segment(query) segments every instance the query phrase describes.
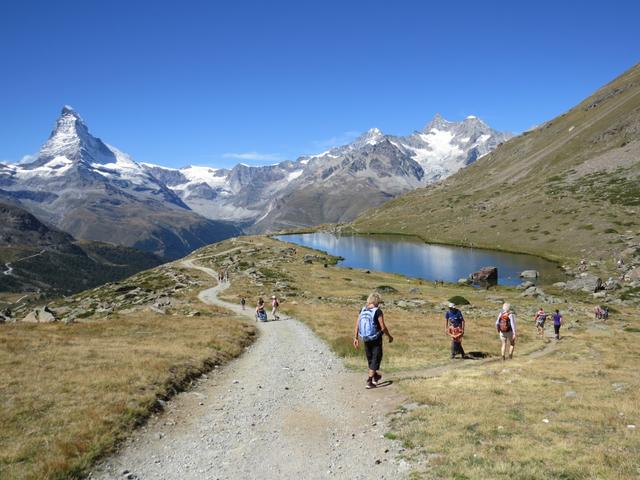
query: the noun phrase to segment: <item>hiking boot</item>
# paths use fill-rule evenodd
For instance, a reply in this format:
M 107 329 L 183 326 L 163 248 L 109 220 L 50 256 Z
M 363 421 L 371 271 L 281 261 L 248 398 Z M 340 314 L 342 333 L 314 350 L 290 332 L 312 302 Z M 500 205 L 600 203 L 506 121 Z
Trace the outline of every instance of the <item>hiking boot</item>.
M 366 389 L 369 389 L 376 388 L 376 384 L 373 382 L 373 378 L 371 377 L 367 379 Z
M 375 374 L 372 378 L 372 383 L 377 386 L 379 383 L 382 377 L 383 376 L 379 374 Z

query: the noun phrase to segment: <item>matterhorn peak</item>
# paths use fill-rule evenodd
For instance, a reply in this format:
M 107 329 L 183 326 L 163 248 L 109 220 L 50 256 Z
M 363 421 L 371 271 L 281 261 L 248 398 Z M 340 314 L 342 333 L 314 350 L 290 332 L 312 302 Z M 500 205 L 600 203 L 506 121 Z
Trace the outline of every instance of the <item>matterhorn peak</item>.
M 71 160 L 78 160 L 85 159 L 92 163 L 115 163 L 115 157 L 112 151 L 100 140 L 92 136 L 82 118 L 71 106 L 65 105 L 62 109 L 55 126 L 47 141 L 40 150 L 38 164 L 45 162 L 57 157 L 65 157 Z
M 79 137 L 88 135 L 88 130 L 83 120 L 77 112 L 70 105 L 65 105 L 62 109 L 59 117 L 56 122 L 56 125 L 50 136 L 51 139 L 57 136 L 68 137 Z

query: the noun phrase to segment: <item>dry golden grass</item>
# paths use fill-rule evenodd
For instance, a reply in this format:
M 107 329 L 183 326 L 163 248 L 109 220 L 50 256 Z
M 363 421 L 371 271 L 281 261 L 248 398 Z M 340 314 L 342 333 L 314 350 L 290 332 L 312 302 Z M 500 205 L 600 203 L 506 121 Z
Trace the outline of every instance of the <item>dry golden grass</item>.
M 488 478 L 533 479 L 602 479 L 637 478 L 640 474 L 640 439 L 634 429 L 627 426 L 637 424 L 640 413 L 638 390 L 640 383 L 636 374 L 638 347 L 622 337 L 602 338 L 603 342 L 586 340 L 582 333 L 565 337 L 551 355 L 535 359 L 517 358 L 511 362 L 452 372 L 437 378 L 412 380 L 402 383 L 408 394 L 421 407 L 398 416 L 389 435 L 401 438 L 416 456 L 428 458 L 428 465 L 415 474 L 416 478 L 441 478 L 464 479 Z
M 537 337 L 532 317 L 540 302 L 520 297 L 519 289 L 499 288 L 486 291 L 453 285 L 436 287 L 431 283 L 394 275 L 335 267 L 324 268 L 321 262 L 304 264 L 303 255 L 315 252 L 296 246 L 296 254 L 286 258 L 280 254 L 285 245 L 267 238 L 253 238 L 260 250 L 235 259 L 270 273 L 258 283 L 241 274 L 234 274 L 234 285 L 225 293 L 231 302 L 244 295 L 251 304 L 258 295 L 269 296 L 274 291 L 283 297 L 281 309 L 305 322 L 343 357 L 350 368 L 366 371 L 363 350 L 355 351 L 351 345 L 355 319 L 366 295 L 381 285 L 394 287 L 399 293 L 383 294 L 385 318 L 396 341 L 389 345 L 385 339 L 383 369 L 418 408 L 408 411 L 401 409 L 394 415 L 393 430 L 387 436 L 401 439 L 409 448 L 406 455 L 417 461 L 416 478 L 488 479 L 495 478 L 532 479 L 596 479 L 636 478 L 640 476 L 640 444 L 636 430 L 626 426 L 640 423 L 640 382 L 636 373 L 640 351 L 637 307 L 620 307 L 607 324 L 592 322 L 592 304 L 586 296 L 570 295 L 566 303 L 544 307 L 561 309 L 566 321 L 561 342 Z M 486 352 L 491 358 L 483 361 L 451 361 L 441 305 L 454 295 L 463 295 L 473 306 L 462 308 L 467 324 L 464 345 L 466 352 Z M 518 313 L 518 343 L 514 359 L 503 364 L 498 359 L 500 345 L 493 323 L 503 300 L 510 301 Z M 400 308 L 394 304 L 395 300 L 425 299 L 427 303 L 419 308 Z M 290 284 L 289 289 L 276 287 L 278 281 Z M 216 246 L 218 253 L 230 246 Z M 216 257 L 212 262 L 224 261 L 225 257 Z
M 140 312 L 128 315 L 118 315 L 106 320 L 88 320 L 69 326 L 56 324 L 44 325 L 9 324 L 0 326 L 0 479 L 47 479 L 79 477 L 95 459 L 109 451 L 156 408 L 157 398 L 165 398 L 188 384 L 190 380 L 212 367 L 240 354 L 254 334 L 254 328 L 218 309 L 204 305 L 195 300 L 193 291 L 185 297 L 192 300 L 191 309 L 201 311 L 201 316 L 161 315 L 151 312 Z

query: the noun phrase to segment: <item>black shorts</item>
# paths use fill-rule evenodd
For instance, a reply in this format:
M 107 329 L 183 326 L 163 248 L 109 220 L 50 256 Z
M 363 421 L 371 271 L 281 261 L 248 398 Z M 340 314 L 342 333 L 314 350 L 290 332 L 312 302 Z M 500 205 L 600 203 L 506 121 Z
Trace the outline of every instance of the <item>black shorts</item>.
M 371 370 L 379 370 L 381 361 L 383 356 L 382 335 L 378 339 L 368 342 L 364 342 L 365 350 L 366 355 L 368 363 L 368 368 Z

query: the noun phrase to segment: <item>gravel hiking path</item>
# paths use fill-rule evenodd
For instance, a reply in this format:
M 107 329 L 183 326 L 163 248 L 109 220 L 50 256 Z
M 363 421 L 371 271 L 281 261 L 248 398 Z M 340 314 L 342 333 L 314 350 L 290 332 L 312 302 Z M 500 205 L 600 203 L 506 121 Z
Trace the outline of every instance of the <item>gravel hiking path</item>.
M 370 390 L 364 389 L 366 373 L 353 373 L 346 370 L 341 361 L 311 330 L 297 320 L 281 315 L 281 321 L 258 323 L 259 337 L 242 355 L 226 366 L 205 375 L 195 388 L 177 396 L 167 404 L 164 412 L 154 417 L 125 443 L 118 454 L 102 462 L 88 477 L 94 479 L 322 479 L 326 478 L 355 479 L 396 479 L 406 477 L 411 466 L 397 456 L 403 450 L 399 443 L 382 437 L 387 430 L 387 414 L 403 402 L 393 383 L 387 387 Z M 219 305 L 254 320 L 254 310 L 250 306 L 246 310 L 218 299 L 218 294 L 229 285 L 224 283 L 200 292 L 199 297 L 203 302 Z M 201 270 L 217 279 L 217 272 L 187 260 L 182 265 Z

